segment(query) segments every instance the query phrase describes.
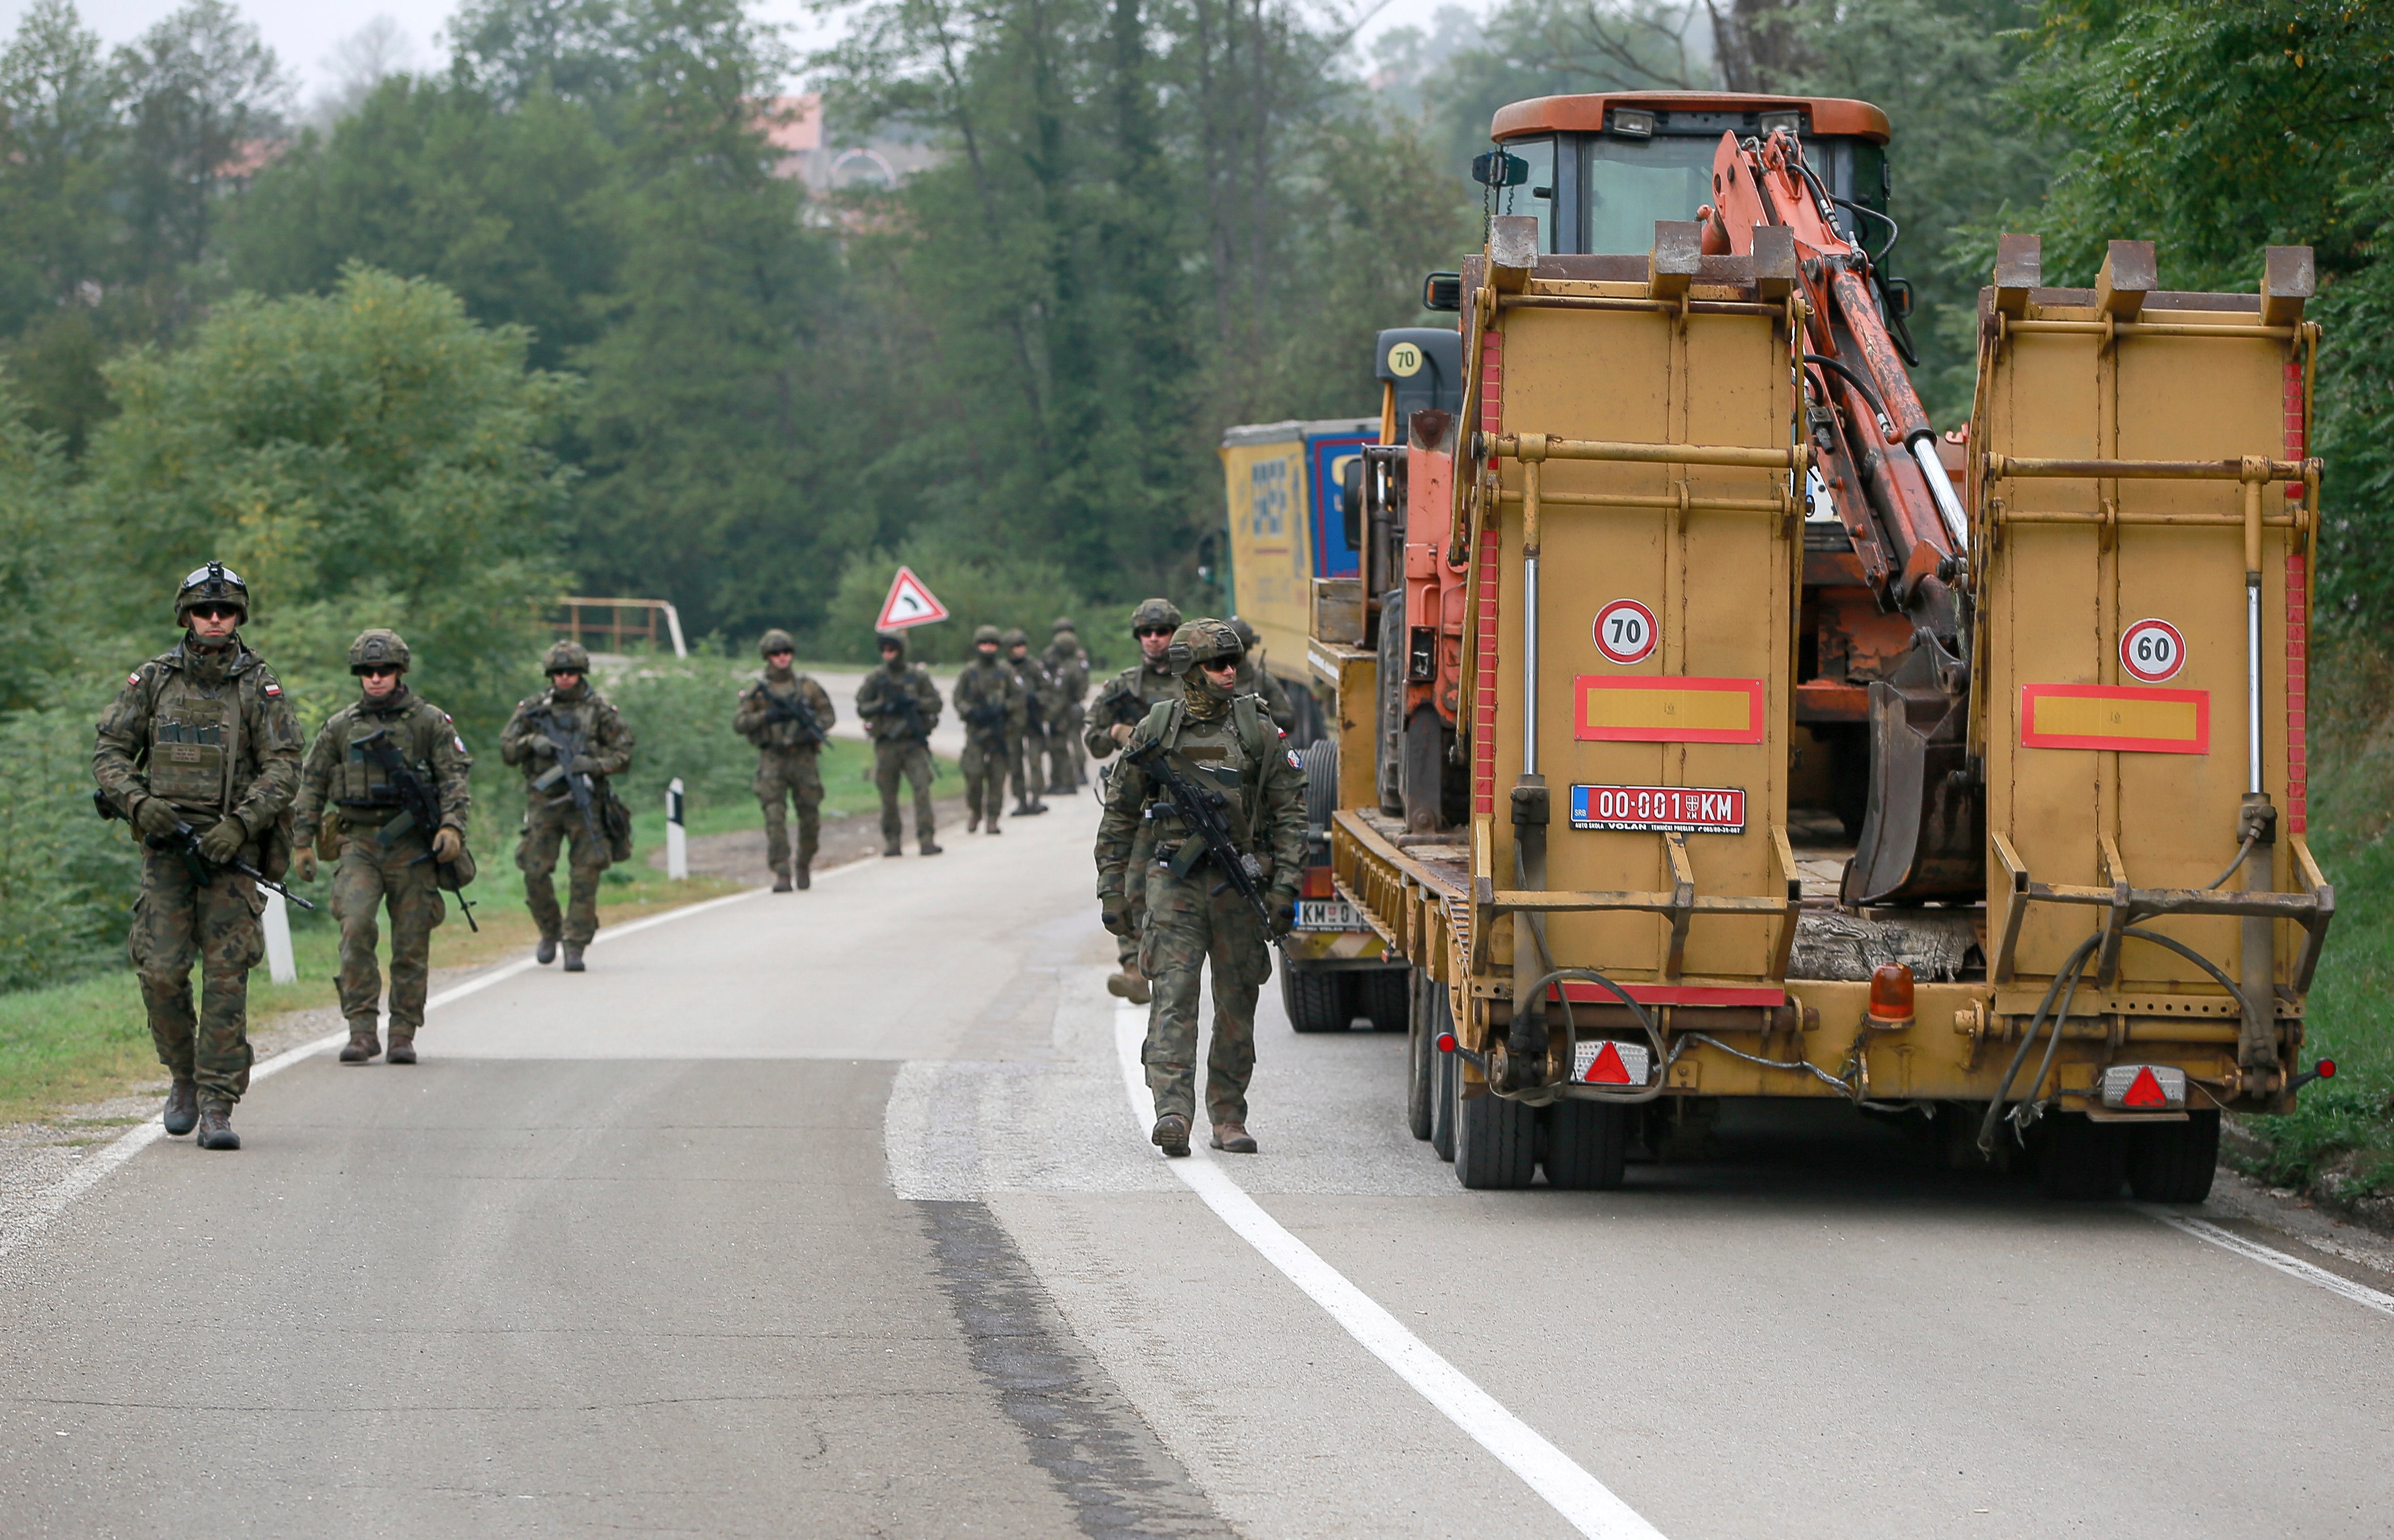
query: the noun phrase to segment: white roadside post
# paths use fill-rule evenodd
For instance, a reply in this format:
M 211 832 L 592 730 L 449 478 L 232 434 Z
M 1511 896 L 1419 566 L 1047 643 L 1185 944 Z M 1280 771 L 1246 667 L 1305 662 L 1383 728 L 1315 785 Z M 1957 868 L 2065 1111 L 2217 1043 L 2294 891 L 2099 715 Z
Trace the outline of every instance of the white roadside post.
M 678 881 L 688 879 L 687 837 L 684 818 L 684 784 L 677 776 L 670 782 L 665 795 L 667 866 L 669 879 Z
M 296 981 L 296 962 L 289 924 L 287 904 L 282 895 L 270 890 L 265 893 L 265 905 L 262 916 L 270 980 L 278 984 Z

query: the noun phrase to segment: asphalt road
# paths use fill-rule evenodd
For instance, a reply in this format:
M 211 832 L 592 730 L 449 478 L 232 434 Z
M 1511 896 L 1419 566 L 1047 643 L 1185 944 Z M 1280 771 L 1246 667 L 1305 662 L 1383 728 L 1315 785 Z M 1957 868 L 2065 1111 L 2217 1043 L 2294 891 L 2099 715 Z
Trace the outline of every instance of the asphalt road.
M 1162 1162 L 1126 1090 L 1123 1054 L 1141 1023 L 1102 992 L 1112 946 L 1094 923 L 1085 796 L 930 859 L 872 860 L 793 896 L 755 895 L 601 940 L 585 976 L 520 968 L 436 1008 L 415 1069 L 344 1068 L 321 1052 L 260 1083 L 238 1112 L 247 1148 L 228 1157 L 164 1139 L 130 1157 L 0 1262 L 0 1533 L 1073 1535 L 2386 1535 L 2394 1427 L 2394 1324 L 2368 1244 L 2278 1233 L 2221 1202 L 2210 1221 L 2272 1249 L 2256 1261 L 2127 1205 L 2052 1206 L 2012 1181 L 1933 1171 L 1889 1132 L 1840 1115 L 1725 1118 L 1714 1160 L 1635 1168 L 1621 1192 L 1467 1194 L 1399 1122 L 1400 1039 L 1291 1034 L 1269 992 L 1253 1102 L 1262 1155 Z

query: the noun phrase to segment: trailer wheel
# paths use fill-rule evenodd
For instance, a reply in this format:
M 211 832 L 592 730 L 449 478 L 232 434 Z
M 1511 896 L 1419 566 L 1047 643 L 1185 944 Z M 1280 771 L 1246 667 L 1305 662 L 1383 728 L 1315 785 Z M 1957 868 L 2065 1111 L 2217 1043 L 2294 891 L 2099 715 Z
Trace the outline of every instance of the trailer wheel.
M 2188 1121 L 2132 1129 L 2127 1154 L 2127 1177 L 2135 1197 L 2148 1203 L 2193 1204 L 2203 1202 L 2212 1187 L 2216 1166 L 2220 1131 L 2220 1113 L 2215 1110 L 2190 1112 Z
M 1544 1109 L 1545 1135 L 1543 1163 L 1550 1187 L 1574 1191 L 1610 1191 L 1622 1184 L 1633 1106 L 1584 1100 L 1562 1100 Z
M 2123 1180 L 2126 1140 L 2120 1136 L 2128 1131 L 2114 1124 L 2096 1124 L 2081 1112 L 2049 1114 L 2039 1157 L 2039 1186 L 2046 1198 L 2067 1201 L 2110 1201 L 2117 1196 Z
M 1455 1175 L 1463 1187 L 1472 1190 L 1510 1190 L 1529 1187 L 1535 1172 L 1538 1109 L 1492 1093 L 1468 1100 L 1460 1098 L 1461 1078 L 1458 1071 L 1454 1076 L 1457 1097 L 1454 1146 Z
M 1410 1014 L 1409 1007 L 1414 970 L 1395 967 L 1349 974 L 1357 987 L 1352 1001 L 1356 1014 L 1369 1017 L 1375 1031 L 1390 1033 L 1407 1031 Z
M 1441 1161 L 1452 1163 L 1455 1158 L 1455 1134 L 1456 1113 L 1459 1103 L 1459 1071 L 1456 1054 L 1441 1053 L 1432 1049 L 1432 1127 L 1429 1143 Z M 1441 1009 L 1432 1030 L 1433 1043 L 1438 1033 L 1450 1030 L 1449 1014 Z
M 1343 1032 L 1348 1028 L 1353 1013 L 1340 973 L 1286 964 L 1281 970 L 1283 1003 L 1293 1029 L 1300 1033 Z
M 1437 1060 L 1446 1057 L 1436 1053 L 1435 1039 L 1445 1029 L 1442 1023 L 1447 1008 L 1444 989 L 1421 969 L 1409 970 L 1412 998 L 1409 1015 L 1407 1122 L 1410 1131 L 1416 1139 L 1429 1139 L 1433 1137 L 1435 1118 L 1433 1093 L 1437 1086 Z

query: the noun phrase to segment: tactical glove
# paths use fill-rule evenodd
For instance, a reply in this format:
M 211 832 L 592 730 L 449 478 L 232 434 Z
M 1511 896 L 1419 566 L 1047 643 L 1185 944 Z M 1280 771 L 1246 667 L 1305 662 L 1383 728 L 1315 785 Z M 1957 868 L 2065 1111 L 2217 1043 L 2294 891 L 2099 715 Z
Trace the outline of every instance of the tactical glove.
M 133 817 L 135 823 L 143 833 L 162 837 L 173 835 L 181 821 L 176 808 L 163 797 L 146 796 L 135 806 Z
M 434 836 L 431 846 L 432 853 L 436 861 L 442 862 L 455 862 L 463 849 L 462 837 L 455 828 L 444 825 Z
M 318 858 L 312 845 L 301 845 L 293 852 L 293 872 L 302 883 L 312 883 L 316 878 L 318 867 Z
M 577 755 L 572 761 L 569 768 L 572 773 L 584 775 L 598 773 L 600 770 L 600 765 L 595 757 L 587 755 Z
M 248 838 L 248 832 L 239 817 L 229 816 L 215 824 L 200 839 L 199 852 L 205 860 L 221 865 L 236 857 Z
M 1109 894 L 1101 897 L 1101 917 L 1104 928 L 1111 933 L 1120 937 L 1128 937 L 1133 934 L 1133 927 L 1126 899 L 1122 894 Z
M 552 741 L 545 737 L 535 737 L 527 740 L 528 751 L 533 755 L 545 757 L 553 757 L 558 752 L 557 744 Z
M 1295 928 L 1296 916 L 1296 895 L 1292 891 L 1275 888 L 1267 894 L 1267 902 L 1271 914 L 1271 935 L 1275 938 L 1285 936 Z

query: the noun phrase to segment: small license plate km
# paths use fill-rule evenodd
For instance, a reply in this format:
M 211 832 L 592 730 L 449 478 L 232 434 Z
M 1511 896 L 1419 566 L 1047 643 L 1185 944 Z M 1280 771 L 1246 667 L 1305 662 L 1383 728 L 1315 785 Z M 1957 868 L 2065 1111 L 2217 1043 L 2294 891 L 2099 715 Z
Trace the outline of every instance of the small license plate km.
M 1367 928 L 1358 911 L 1347 900 L 1335 898 L 1326 900 L 1305 900 L 1298 902 L 1296 928 L 1302 930 L 1331 931 L 1361 931 Z
M 1746 795 L 1743 789 L 1595 784 L 1575 784 L 1571 788 L 1570 821 L 1578 829 L 1629 832 L 1743 833 Z

